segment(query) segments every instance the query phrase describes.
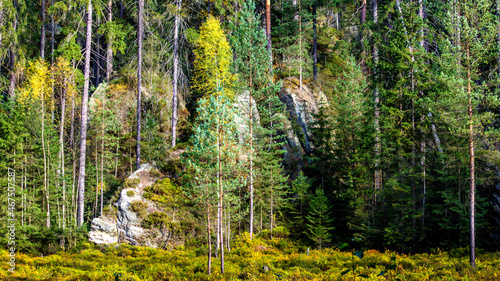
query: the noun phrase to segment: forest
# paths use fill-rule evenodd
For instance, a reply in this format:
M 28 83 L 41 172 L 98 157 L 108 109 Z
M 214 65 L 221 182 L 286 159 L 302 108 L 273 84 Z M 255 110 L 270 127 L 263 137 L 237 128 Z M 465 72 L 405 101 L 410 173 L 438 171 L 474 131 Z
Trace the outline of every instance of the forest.
M 1 280 L 457 280 L 499 280 L 500 256 L 500 0 L 164 0 L 0 0 L 0 254 Z

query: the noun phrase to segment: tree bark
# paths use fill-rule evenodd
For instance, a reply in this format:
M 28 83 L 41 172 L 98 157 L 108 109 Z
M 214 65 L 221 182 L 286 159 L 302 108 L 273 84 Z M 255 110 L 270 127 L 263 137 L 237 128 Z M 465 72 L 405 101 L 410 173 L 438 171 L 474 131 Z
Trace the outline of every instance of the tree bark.
M 49 201 L 50 197 L 48 188 L 47 177 L 47 160 L 45 144 L 44 129 L 45 128 L 44 123 L 45 110 L 44 101 L 44 94 L 42 91 L 41 100 L 42 106 L 41 111 L 42 109 L 41 116 L 41 132 L 42 148 L 43 152 L 44 174 L 44 191 L 47 202 L 46 223 L 46 227 L 50 229 L 50 203 Z
M 470 65 L 467 69 L 467 78 L 468 86 L 467 84 L 468 102 L 469 131 L 469 143 L 470 165 L 470 263 L 473 268 L 477 267 L 476 266 L 475 257 L 475 165 L 474 142 L 474 136 L 472 114 L 472 103 L 471 72 Z M 470 62 L 470 53 L 469 46 L 468 43 L 466 47 L 467 55 L 467 61 Z
M 66 76 L 64 75 L 63 89 L 61 95 L 61 111 L 60 132 L 59 134 L 60 152 L 61 178 L 63 195 L 62 202 L 62 228 L 64 229 L 66 225 L 66 218 L 65 214 L 66 210 L 66 195 L 65 174 L 65 170 L 64 137 L 64 124 L 65 120 L 66 100 Z
M 42 60 L 46 59 L 45 58 L 45 20 L 46 12 L 45 8 L 46 4 L 45 0 L 42 0 L 41 9 L 41 35 L 40 48 L 40 52 Z
M 106 52 L 106 81 L 108 84 L 111 78 L 113 67 L 113 60 L 112 43 L 111 36 L 108 35 L 107 49 Z M 107 13 L 107 18 L 108 22 L 112 22 L 112 0 L 108 0 L 107 9 L 108 15 Z
M 253 239 L 254 223 L 254 196 L 253 163 L 253 114 L 251 90 L 250 89 L 249 98 L 249 117 L 250 145 L 249 161 L 250 167 L 250 181 L 249 185 L 250 197 L 250 230 L 249 228 L 250 235 L 250 239 Z M 252 82 L 252 74 L 250 74 L 250 87 L 253 87 Z
M 177 90 L 179 67 L 178 42 L 179 33 L 180 17 L 180 12 L 181 8 L 182 0 L 176 0 L 176 6 L 175 22 L 174 31 L 173 54 L 173 83 L 172 106 L 172 135 L 171 144 L 174 148 L 176 144 L 177 130 L 177 121 L 178 115 L 177 111 L 178 103 L 178 95 Z
M 84 221 L 85 187 L 85 172 L 86 150 L 87 121 L 88 119 L 87 112 L 88 110 L 87 105 L 89 93 L 90 63 L 91 47 L 92 25 L 92 5 L 91 0 L 89 0 L 87 10 L 87 17 L 86 40 L 85 56 L 84 77 L 84 87 L 82 99 L 81 120 L 81 128 L 80 133 L 81 137 L 80 146 L 79 169 L 78 186 L 78 218 L 77 225 L 82 226 Z
M 137 95 L 137 127 L 136 150 L 136 169 L 140 169 L 140 152 L 141 146 L 140 148 L 141 134 L 141 97 L 142 75 L 142 54 L 143 32 L 143 18 L 144 0 L 138 0 L 138 60 L 138 65 L 137 74 L 138 78 Z
M 270 59 L 269 57 L 270 63 L 269 70 L 272 71 L 272 65 L 273 61 L 272 52 L 271 31 L 271 7 L 270 0 L 266 0 L 266 27 L 267 45 L 267 49 L 269 53 Z
M 317 63 L 318 59 L 317 42 L 317 6 L 315 2 L 314 3 L 312 8 L 313 12 L 313 77 L 314 81 L 317 81 Z
M 379 106 L 380 100 L 379 94 L 378 85 L 375 85 L 374 94 L 374 116 L 375 138 L 375 173 L 374 177 L 375 183 L 375 194 L 374 201 L 376 207 L 378 194 L 382 188 L 382 171 L 380 168 L 381 144 L 381 140 L 380 135 L 381 134 L 380 127 L 380 110 Z M 378 5 L 377 0 L 372 0 L 373 20 L 376 25 L 378 22 Z M 378 62 L 378 48 L 374 42 L 373 59 L 375 67 L 376 69 Z M 374 70 L 373 73 L 376 81 L 376 70 Z
M 10 50 L 10 75 L 9 88 L 8 93 L 9 91 L 9 97 L 14 98 L 15 92 L 16 79 L 15 70 L 15 65 L 16 55 L 15 50 L 16 46 L 14 45 Z M 17 15 L 18 14 L 14 13 L 13 26 L 13 30 L 14 36 L 18 37 L 17 36 Z M 13 2 L 13 7 L 16 12 L 17 10 L 17 1 L 15 0 Z

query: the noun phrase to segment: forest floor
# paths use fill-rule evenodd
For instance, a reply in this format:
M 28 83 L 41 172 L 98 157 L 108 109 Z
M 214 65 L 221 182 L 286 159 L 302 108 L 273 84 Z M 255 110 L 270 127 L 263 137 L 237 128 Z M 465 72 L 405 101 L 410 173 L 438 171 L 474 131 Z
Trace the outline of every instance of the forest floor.
M 169 251 L 124 245 L 104 247 L 95 246 L 85 243 L 85 249 L 72 252 L 59 252 L 50 256 L 38 257 L 17 253 L 16 258 L 15 273 L 8 272 L 10 266 L 7 262 L 7 250 L 0 250 L 0 258 L 1 264 L 0 279 L 5 280 L 500 280 L 500 253 L 479 253 L 477 259 L 477 267 L 474 271 L 469 265 L 468 256 L 444 252 L 438 250 L 431 254 L 401 255 L 389 251 L 382 253 L 375 250 L 365 250 L 363 254 L 330 248 L 305 252 L 297 248 L 295 244 L 285 239 L 264 240 L 259 238 L 250 241 L 248 235 L 235 238 L 230 252 L 225 252 L 225 274 L 220 274 L 220 259 L 213 257 L 212 274 L 207 276 L 207 264 L 206 249 L 200 248 L 186 249 L 182 247 Z

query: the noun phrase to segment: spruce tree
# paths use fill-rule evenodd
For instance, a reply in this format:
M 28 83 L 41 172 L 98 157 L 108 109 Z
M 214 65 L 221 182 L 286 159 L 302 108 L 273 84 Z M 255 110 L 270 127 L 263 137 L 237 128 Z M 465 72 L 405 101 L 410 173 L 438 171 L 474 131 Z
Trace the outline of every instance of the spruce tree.
M 311 198 L 310 202 L 308 215 L 306 217 L 307 222 L 306 224 L 307 234 L 308 238 L 314 242 L 318 247 L 321 250 L 325 243 L 331 242 L 330 241 L 331 236 L 330 231 L 335 228 L 330 226 L 332 222 L 328 199 L 325 195 L 322 189 L 318 188 L 315 193 L 315 195 Z

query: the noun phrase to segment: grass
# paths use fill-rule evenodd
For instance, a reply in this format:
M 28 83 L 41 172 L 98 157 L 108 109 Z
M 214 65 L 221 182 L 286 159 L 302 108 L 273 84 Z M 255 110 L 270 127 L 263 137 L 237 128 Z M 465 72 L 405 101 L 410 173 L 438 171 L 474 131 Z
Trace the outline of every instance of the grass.
M 260 238 L 250 240 L 247 234 L 233 240 L 231 252 L 226 251 L 225 274 L 220 274 L 220 260 L 213 257 L 212 276 L 207 275 L 207 258 L 202 249 L 187 249 L 180 247 L 172 251 L 167 251 L 149 248 L 124 245 L 103 247 L 86 244 L 86 249 L 75 253 L 63 252 L 43 257 L 35 257 L 20 253 L 16 254 L 16 270 L 14 274 L 8 272 L 7 253 L 4 249 L 0 250 L 0 279 L 5 280 L 399 280 L 500 280 L 500 253 L 481 253 L 477 258 L 477 267 L 474 271 L 469 265 L 467 256 L 455 256 L 443 251 L 437 251 L 431 254 L 426 253 L 409 256 L 387 251 L 383 253 L 373 250 L 364 251 L 361 259 L 353 253 L 336 249 L 311 250 L 308 255 L 293 243 L 284 239 L 265 240 Z

